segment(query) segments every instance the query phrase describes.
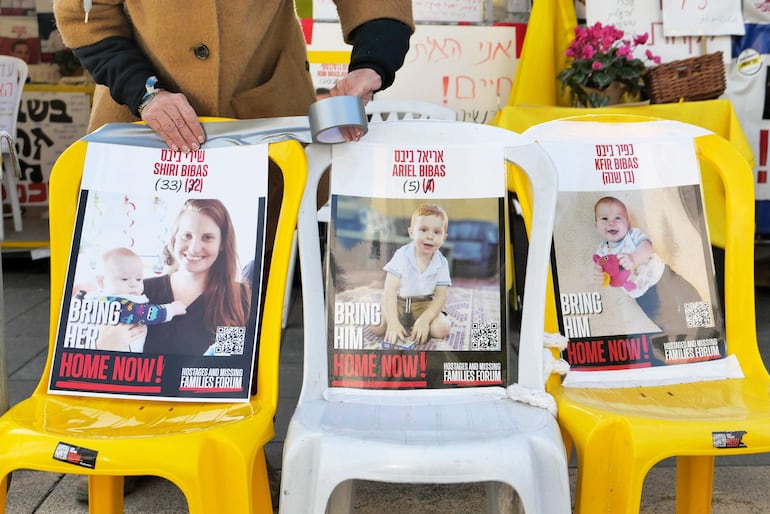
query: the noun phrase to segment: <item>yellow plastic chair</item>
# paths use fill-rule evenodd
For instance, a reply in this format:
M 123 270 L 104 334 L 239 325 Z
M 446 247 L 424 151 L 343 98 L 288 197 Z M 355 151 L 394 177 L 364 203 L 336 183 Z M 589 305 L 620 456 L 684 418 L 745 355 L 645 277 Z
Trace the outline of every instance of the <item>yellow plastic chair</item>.
M 574 444 L 578 462 L 575 513 L 591 514 L 599 512 L 638 513 L 644 478 L 655 464 L 668 457 L 677 457 L 676 513 L 710 513 L 715 457 L 770 452 L 770 379 L 761 359 L 757 344 L 754 296 L 754 193 L 752 168 L 732 145 L 715 133 L 694 138 L 703 182 L 714 185 L 704 194 L 709 227 L 715 224 L 724 226 L 725 266 L 725 312 L 728 355 L 735 355 L 743 371 L 744 378 L 661 386 L 604 389 L 563 387 L 558 379 L 550 381 L 547 388 L 558 403 L 558 420 L 567 446 Z M 743 446 L 734 448 L 715 448 L 714 433 L 744 431 Z M 622 133 L 622 122 L 649 121 L 648 117 L 610 116 L 594 115 L 570 119 L 619 123 L 617 132 Z M 555 332 L 555 308 L 551 290 L 545 331 Z
M 273 512 L 263 447 L 274 435 L 273 419 L 278 402 L 278 376 L 282 301 L 293 234 L 300 202 L 307 176 L 306 160 L 301 144 L 292 140 L 269 144 L 269 158 L 292 180 L 284 180 L 284 190 L 268 280 L 260 338 L 257 377 L 257 393 L 246 403 L 192 403 L 53 395 L 48 394 L 47 389 L 70 247 L 80 181 L 87 145 L 82 139 L 69 147 L 56 162 L 51 179 L 51 264 L 51 332 L 48 359 L 40 381 L 32 396 L 10 409 L 0 420 L 0 509 L 4 511 L 7 475 L 15 469 L 28 469 L 59 473 L 80 473 L 89 475 L 89 509 L 90 513 L 111 514 L 123 512 L 123 475 L 153 475 L 167 478 L 184 492 L 191 514 Z M 76 466 L 53 459 L 54 448 L 61 441 L 99 451 L 94 470 Z

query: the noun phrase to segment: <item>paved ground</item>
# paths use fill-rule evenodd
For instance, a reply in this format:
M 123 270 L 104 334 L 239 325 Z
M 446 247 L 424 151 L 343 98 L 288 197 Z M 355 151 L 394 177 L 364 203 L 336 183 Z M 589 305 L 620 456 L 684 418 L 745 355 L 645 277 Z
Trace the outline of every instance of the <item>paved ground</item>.
M 47 353 L 49 304 L 48 260 L 31 261 L 27 256 L 5 255 L 3 259 L 3 286 L 5 302 L 5 340 L 9 381 L 9 398 L 12 405 L 28 396 L 40 378 Z M 390 512 L 430 514 L 473 513 L 483 512 L 485 500 L 482 487 L 474 485 L 450 486 L 405 486 L 362 483 L 358 488 L 355 512 L 359 514 Z M 715 476 L 713 514 L 742 514 L 770 512 L 770 456 L 756 456 L 718 460 Z M 87 513 L 87 507 L 74 499 L 74 476 L 26 471 L 16 472 L 8 495 L 7 512 L 14 514 L 50 514 Z M 281 386 L 275 440 L 267 445 L 268 458 L 276 467 L 280 467 L 283 438 L 299 392 L 302 360 L 302 331 L 299 293 L 297 292 L 285 334 L 281 362 Z M 125 513 L 187 513 L 185 498 L 174 485 L 159 478 L 143 479 L 140 489 L 126 498 Z M 664 461 L 649 472 L 645 485 L 641 512 L 648 514 L 674 513 L 674 471 L 669 461 Z M 759 338 L 766 365 L 770 364 L 770 245 L 758 247 L 757 279 L 763 283 L 756 290 Z M 574 483 L 574 467 L 570 473 Z

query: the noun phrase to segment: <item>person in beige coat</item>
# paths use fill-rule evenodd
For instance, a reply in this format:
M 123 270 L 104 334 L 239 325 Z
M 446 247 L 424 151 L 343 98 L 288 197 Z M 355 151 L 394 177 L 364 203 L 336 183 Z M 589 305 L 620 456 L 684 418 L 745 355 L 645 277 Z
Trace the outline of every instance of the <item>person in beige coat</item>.
M 93 131 L 106 123 L 144 121 L 174 150 L 188 151 L 198 149 L 206 137 L 198 118 L 204 116 L 244 119 L 304 115 L 316 98 L 310 75 L 305 42 L 292 0 L 53 0 L 56 23 L 64 42 L 75 54 L 97 83 L 88 131 Z M 368 103 L 374 93 L 391 85 L 405 57 L 414 27 L 410 0 L 336 0 L 344 41 L 353 46 L 347 75 L 332 88 L 331 95 L 354 95 Z M 87 501 L 87 480 L 80 480 L 77 490 L 78 500 Z M 276 505 L 278 486 L 277 474 L 271 473 L 271 487 Z M 269 196 L 282 188 L 271 173 Z M 358 140 L 362 132 L 347 132 L 347 140 Z M 267 242 L 274 228 L 268 212 Z M 127 489 L 135 487 L 136 480 L 125 481 Z
M 137 0 L 54 0 L 54 10 L 57 26 L 65 43 L 75 54 L 97 82 L 89 132 L 108 122 L 128 122 L 143 119 L 175 150 L 196 149 L 206 139 L 197 116 L 231 117 L 238 119 L 306 115 L 308 106 L 315 100 L 304 39 L 292 0 L 208 0 L 191 3 L 187 0 L 164 0 L 160 2 Z M 392 84 L 396 71 L 402 64 L 413 28 L 410 0 L 336 0 L 344 39 L 353 45 L 349 74 L 333 88 L 332 95 L 355 95 L 368 102 L 373 93 Z

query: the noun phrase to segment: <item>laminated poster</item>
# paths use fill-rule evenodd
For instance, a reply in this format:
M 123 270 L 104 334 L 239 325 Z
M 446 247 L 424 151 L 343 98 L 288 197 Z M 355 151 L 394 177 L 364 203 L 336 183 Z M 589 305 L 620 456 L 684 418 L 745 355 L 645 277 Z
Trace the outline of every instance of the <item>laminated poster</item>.
M 49 387 L 51 393 L 188 401 L 246 401 L 250 395 L 258 337 L 256 322 L 260 298 L 267 183 L 267 145 L 243 146 L 202 150 L 186 153 L 170 150 L 90 142 L 87 149 Z
M 555 265 L 553 269 L 560 332 L 570 339 L 563 356 L 572 366 L 564 385 L 608 382 L 614 386 L 646 383 L 687 381 L 702 375 L 701 364 L 726 358 L 723 314 L 720 309 L 693 137 L 666 136 L 666 125 L 635 123 L 638 135 L 623 137 L 612 134 L 618 125 L 583 122 L 556 122 L 537 126 L 526 132 L 546 149 L 558 168 L 559 186 L 554 235 Z
M 332 181 L 332 205 L 327 264 L 327 293 L 329 380 L 330 386 L 378 389 L 410 389 L 503 386 L 507 381 L 506 310 L 504 251 L 505 164 L 501 148 L 422 145 L 401 145 L 369 144 L 365 140 L 353 145 L 336 146 Z

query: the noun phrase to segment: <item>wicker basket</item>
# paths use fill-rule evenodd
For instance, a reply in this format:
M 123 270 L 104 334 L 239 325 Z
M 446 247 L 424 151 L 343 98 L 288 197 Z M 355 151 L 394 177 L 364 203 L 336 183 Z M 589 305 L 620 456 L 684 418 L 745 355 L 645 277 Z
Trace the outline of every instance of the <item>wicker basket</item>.
M 724 93 L 726 86 L 725 70 L 721 51 L 705 55 L 661 64 L 648 70 L 645 79 L 651 103 L 668 103 L 677 102 L 681 99 L 688 101 L 715 99 Z

